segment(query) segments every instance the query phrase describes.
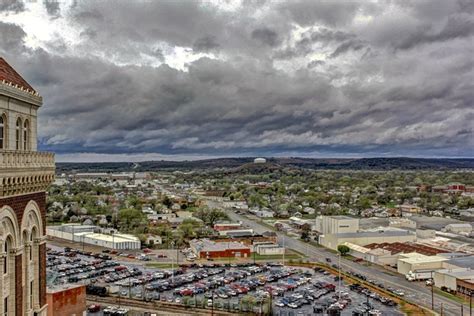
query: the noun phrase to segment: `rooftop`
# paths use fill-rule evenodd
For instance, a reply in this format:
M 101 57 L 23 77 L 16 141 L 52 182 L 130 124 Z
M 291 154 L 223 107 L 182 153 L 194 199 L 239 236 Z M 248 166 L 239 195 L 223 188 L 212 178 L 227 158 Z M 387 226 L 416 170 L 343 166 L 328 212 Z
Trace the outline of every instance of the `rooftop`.
M 215 242 L 208 239 L 202 239 L 198 240 L 196 239 L 191 241 L 190 242 L 190 246 L 191 245 L 199 251 L 202 251 L 206 252 L 211 251 L 225 251 L 229 249 L 235 250 L 238 249 L 248 249 L 250 248 L 238 242 Z
M 440 273 L 449 275 L 454 277 L 458 279 L 467 280 L 474 279 L 474 270 L 473 270 L 466 268 L 461 268 L 459 269 L 446 269 L 438 270 L 437 273 Z
M 384 230 L 382 231 L 369 231 L 355 232 L 343 233 L 335 234 L 339 238 L 344 238 L 371 237 L 384 236 L 391 237 L 400 236 L 415 235 L 415 233 L 409 231 L 403 230 Z
M 409 264 L 429 263 L 442 262 L 449 260 L 440 256 L 428 256 L 416 253 L 411 253 L 403 255 L 406 257 L 398 260 Z
M 470 256 L 460 257 L 452 259 L 451 259 L 448 261 L 447 262 L 452 265 L 454 265 L 461 268 L 469 268 L 474 270 L 474 256 L 472 255 Z
M 134 242 L 139 241 L 139 239 L 133 235 L 121 234 L 108 235 L 104 234 L 96 233 L 83 232 L 81 233 L 77 233 L 74 235 L 79 236 L 84 236 L 88 238 L 104 241 L 109 242 Z
M 447 251 L 428 246 L 423 245 L 414 243 L 407 243 L 396 242 L 392 243 L 373 243 L 365 246 L 366 248 L 373 249 L 383 249 L 391 252 L 391 254 L 404 253 L 412 253 L 414 252 L 429 256 L 436 255 L 440 253 L 445 253 Z
M 332 216 L 327 216 L 334 219 L 343 220 L 348 220 L 357 219 L 349 216 L 341 215 L 334 215 Z
M 0 81 L 5 81 L 6 83 L 10 83 L 26 90 L 33 92 L 37 93 L 36 92 L 28 82 L 17 73 L 12 66 L 10 66 L 1 56 L 0 58 Z

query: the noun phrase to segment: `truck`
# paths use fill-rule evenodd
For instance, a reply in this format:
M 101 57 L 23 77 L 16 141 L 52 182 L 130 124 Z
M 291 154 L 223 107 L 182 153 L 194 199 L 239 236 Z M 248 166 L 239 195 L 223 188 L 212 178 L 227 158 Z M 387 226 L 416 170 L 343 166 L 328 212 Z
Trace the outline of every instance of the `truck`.
M 419 270 L 415 271 L 409 271 L 405 276 L 408 281 L 418 281 L 427 280 L 432 278 L 433 270 Z

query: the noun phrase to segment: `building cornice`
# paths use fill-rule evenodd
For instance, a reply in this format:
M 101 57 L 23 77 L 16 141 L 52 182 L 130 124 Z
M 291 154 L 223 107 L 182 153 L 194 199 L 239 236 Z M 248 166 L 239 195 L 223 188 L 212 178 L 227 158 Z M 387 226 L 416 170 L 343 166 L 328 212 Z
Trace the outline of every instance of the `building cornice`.
M 13 84 L 4 80 L 0 81 L 0 95 L 5 95 L 5 96 L 20 100 L 29 104 L 39 107 L 42 105 L 43 101 L 41 96 L 36 92 Z

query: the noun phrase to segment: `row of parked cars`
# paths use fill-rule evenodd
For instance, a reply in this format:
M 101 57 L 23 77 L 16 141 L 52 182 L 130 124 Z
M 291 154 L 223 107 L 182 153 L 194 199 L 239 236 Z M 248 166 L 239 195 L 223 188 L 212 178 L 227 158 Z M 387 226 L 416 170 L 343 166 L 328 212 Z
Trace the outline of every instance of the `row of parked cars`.
M 379 294 L 374 292 L 360 284 L 353 284 L 349 286 L 351 290 L 356 292 L 367 296 L 378 301 L 384 305 L 389 306 L 393 306 L 393 307 L 397 305 L 397 303 L 391 299 L 385 297 Z

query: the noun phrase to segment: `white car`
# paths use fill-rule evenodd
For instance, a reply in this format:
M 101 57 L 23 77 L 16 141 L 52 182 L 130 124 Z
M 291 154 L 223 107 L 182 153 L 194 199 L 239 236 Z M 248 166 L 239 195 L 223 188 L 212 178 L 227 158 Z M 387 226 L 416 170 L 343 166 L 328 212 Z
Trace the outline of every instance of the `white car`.
M 284 307 L 285 305 L 283 302 L 279 301 L 278 301 L 274 304 L 279 307 Z

